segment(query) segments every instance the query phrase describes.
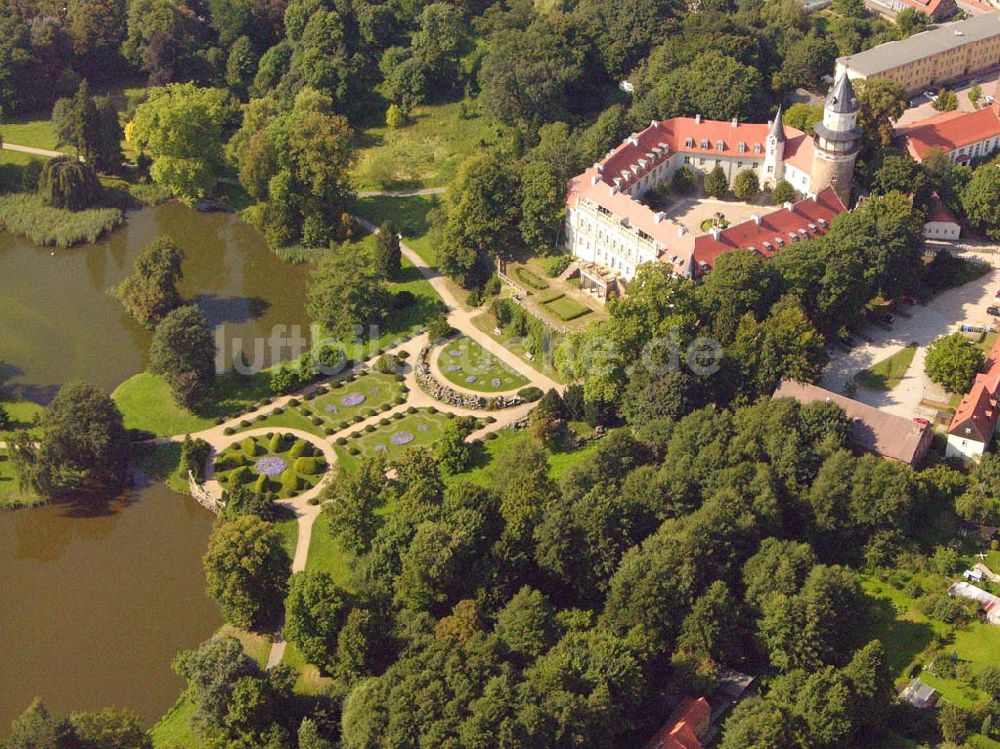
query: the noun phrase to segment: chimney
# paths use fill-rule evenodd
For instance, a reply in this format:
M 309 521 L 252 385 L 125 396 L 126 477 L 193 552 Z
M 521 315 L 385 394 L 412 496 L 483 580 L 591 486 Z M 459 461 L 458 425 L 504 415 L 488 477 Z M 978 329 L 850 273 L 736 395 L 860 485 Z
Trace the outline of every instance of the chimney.
M 731 120 L 731 125 L 734 129 L 738 127 L 738 117 L 733 116 L 732 121 Z
M 783 204 L 783 208 L 791 212 L 794 212 L 794 205 L 790 202 L 784 202 Z
M 593 175 L 591 178 L 591 185 L 595 185 L 599 183 L 601 178 L 597 175 Z
M 639 143 L 638 137 L 636 133 L 633 133 L 627 140 L 632 145 L 638 147 Z
M 655 120 L 651 120 L 651 127 L 656 127 L 659 125 L 659 121 Z
M 702 118 L 701 114 L 700 113 L 695 115 L 695 123 L 697 124 L 701 124 Z
M 594 167 L 597 171 L 599 174 L 603 174 L 603 163 L 599 162 L 594 163 Z
M 812 192 L 808 192 L 807 194 L 806 192 L 806 198 L 809 199 L 813 200 L 815 202 L 817 199 L 817 194 Z
M 753 213 L 751 215 L 751 219 L 755 224 L 759 226 L 762 222 L 762 218 L 761 214 Z
M 719 240 L 721 233 L 721 228 L 717 226 L 713 226 L 710 230 L 710 233 L 714 240 Z
M 666 218 L 666 213 L 661 211 L 654 214 L 654 222 L 657 224 L 662 223 Z
M 679 238 L 684 236 L 685 235 L 687 231 L 685 227 L 680 225 L 677 228 L 677 235 Z

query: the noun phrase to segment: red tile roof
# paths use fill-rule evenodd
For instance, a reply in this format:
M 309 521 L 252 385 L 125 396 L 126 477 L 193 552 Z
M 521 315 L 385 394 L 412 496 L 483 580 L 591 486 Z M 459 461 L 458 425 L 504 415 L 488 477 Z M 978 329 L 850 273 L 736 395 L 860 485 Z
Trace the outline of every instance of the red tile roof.
M 971 389 L 962 399 L 949 426 L 948 433 L 959 437 L 970 438 L 980 442 L 988 442 L 997 424 L 998 412 L 997 394 L 1000 387 L 1000 338 L 998 338 L 988 356 L 986 363 L 987 368 L 985 372 L 978 374 Z
M 835 217 L 847 210 L 833 187 L 827 187 L 814 198 L 802 199 L 793 205 L 731 226 L 721 231 L 717 238 L 710 233 L 696 238 L 694 244 L 694 257 L 697 270 L 703 271 L 713 267 L 716 259 L 722 254 L 737 249 L 753 249 L 767 259 L 782 248 L 802 239 L 824 235 Z
M 946 222 L 957 223 L 957 217 L 939 197 L 936 193 L 932 195 L 932 203 L 926 221 L 929 222 Z
M 702 749 L 701 739 L 710 723 L 711 709 L 705 697 L 696 698 L 686 697 L 670 716 L 666 725 L 658 731 L 643 749 Z
M 947 112 L 899 129 L 897 132 L 906 138 L 908 151 L 918 161 L 924 161 L 934 147 L 947 153 L 996 136 L 1000 136 L 1000 117 L 996 104 L 971 112 Z

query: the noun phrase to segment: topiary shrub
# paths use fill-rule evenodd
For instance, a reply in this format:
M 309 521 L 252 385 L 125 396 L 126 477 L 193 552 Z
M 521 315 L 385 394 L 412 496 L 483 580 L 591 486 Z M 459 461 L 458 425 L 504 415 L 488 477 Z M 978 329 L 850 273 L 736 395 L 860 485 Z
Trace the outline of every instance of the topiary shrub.
M 370 433 L 374 432 L 376 429 L 375 425 L 369 424 L 365 426 L 364 431 Z
M 268 447 L 269 452 L 276 453 L 284 452 L 285 446 L 285 441 L 283 433 L 276 433 L 270 437 Z
M 533 402 L 541 399 L 544 394 L 540 388 L 533 386 L 529 386 L 519 390 L 517 395 L 527 402 Z
M 235 430 L 232 426 L 228 426 L 224 428 L 223 433 L 228 436 L 234 434 Z
M 332 435 L 337 431 L 332 427 L 328 426 L 324 428 L 324 434 L 328 436 Z
M 254 483 L 253 489 L 256 494 L 263 495 L 275 489 L 274 484 L 270 478 L 264 474 L 260 474 Z
M 379 420 L 379 424 L 384 426 L 385 425 L 391 424 L 391 420 L 388 418 L 383 417 L 383 418 Z
M 405 418 L 406 415 L 402 412 L 397 412 L 393 414 L 392 418 L 395 420 L 399 420 Z
M 401 367 L 400 359 L 395 354 L 382 354 L 376 361 L 373 368 L 378 372 L 384 374 L 392 374 L 398 372 Z
M 249 458 L 255 457 L 265 452 L 253 437 L 247 437 L 240 441 L 240 446 L 244 454 Z
M 254 475 L 248 466 L 240 466 L 232 471 L 228 476 L 229 482 L 233 485 L 240 485 L 247 484 L 254 481 Z
M 230 470 L 238 467 L 247 465 L 247 460 L 242 452 L 228 451 L 220 455 L 215 462 L 215 471 L 220 472 Z
M 416 414 L 418 409 L 414 406 L 410 406 L 406 410 L 408 414 Z
M 322 473 L 326 468 L 326 463 L 324 459 L 320 457 L 300 457 L 295 460 L 293 464 L 293 468 L 296 473 L 303 475 L 316 475 Z
M 293 461 L 298 458 L 304 455 L 307 447 L 309 447 L 309 443 L 304 440 L 299 439 L 294 442 L 291 447 L 288 454 L 289 459 Z
M 239 423 L 240 427 L 245 428 L 251 426 L 251 422 L 250 421 L 246 419 L 242 419 Z
M 300 402 L 298 398 L 297 398 L 292 397 L 288 402 L 289 407 L 296 407 L 300 405 Z
M 348 441 L 346 437 L 340 437 L 336 439 L 336 444 L 341 446 L 346 445 Z
M 297 493 L 304 483 L 300 479 L 295 470 L 287 469 L 280 475 L 280 495 L 284 497 L 290 497 Z
M 403 404 L 406 402 L 406 398 L 402 395 L 398 396 L 394 399 L 394 404 L 398 406 Z
M 319 426 L 323 424 L 323 420 L 320 416 L 315 416 L 311 418 L 312 425 Z
M 361 451 L 360 450 L 359 448 L 355 447 L 351 447 L 348 451 L 350 455 L 355 456 L 359 455 Z

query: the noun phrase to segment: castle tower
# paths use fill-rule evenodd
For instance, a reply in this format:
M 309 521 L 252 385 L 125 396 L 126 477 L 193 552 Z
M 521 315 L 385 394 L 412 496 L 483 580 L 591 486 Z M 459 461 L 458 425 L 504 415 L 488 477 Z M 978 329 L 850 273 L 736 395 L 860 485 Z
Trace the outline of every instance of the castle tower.
M 845 205 L 849 203 L 855 160 L 860 147 L 862 132 L 857 125 L 858 103 L 848 76 L 845 71 L 835 83 L 825 101 L 823 121 L 814 126 L 814 148 L 811 175 L 810 192 L 817 193 L 832 185 Z
M 783 179 L 784 170 L 783 157 L 786 140 L 782 120 L 782 109 L 780 104 L 775 117 L 771 124 L 765 143 L 765 156 L 763 164 L 762 182 L 764 186 L 773 187 L 779 180 Z

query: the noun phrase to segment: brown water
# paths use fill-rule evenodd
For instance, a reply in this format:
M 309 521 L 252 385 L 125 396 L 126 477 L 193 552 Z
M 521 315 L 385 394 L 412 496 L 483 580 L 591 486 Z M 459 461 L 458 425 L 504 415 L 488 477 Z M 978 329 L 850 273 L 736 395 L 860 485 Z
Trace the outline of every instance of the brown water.
M 196 646 L 222 624 L 218 608 L 207 598 L 201 562 L 214 517 L 191 500 L 157 484 L 143 487 L 94 514 L 64 504 L 0 513 L 0 736 L 7 734 L 9 723 L 38 695 L 57 714 L 114 705 L 133 708 L 151 725 L 175 702 L 184 684 L 169 668 L 177 651 Z
M 126 226 L 99 243 L 70 249 L 45 249 L 5 233 L 0 233 L 0 353 L 6 372 L 28 397 L 44 402 L 61 383 L 80 378 L 109 390 L 144 368 L 151 334 L 126 315 L 120 304 L 107 293 L 128 274 L 140 249 L 159 234 L 170 235 L 186 253 L 182 293 L 200 306 L 228 340 L 269 335 L 274 325 L 300 325 L 306 331 L 305 296 L 306 266 L 285 263 L 269 251 L 260 234 L 231 214 L 201 214 L 176 202 L 128 213 Z

